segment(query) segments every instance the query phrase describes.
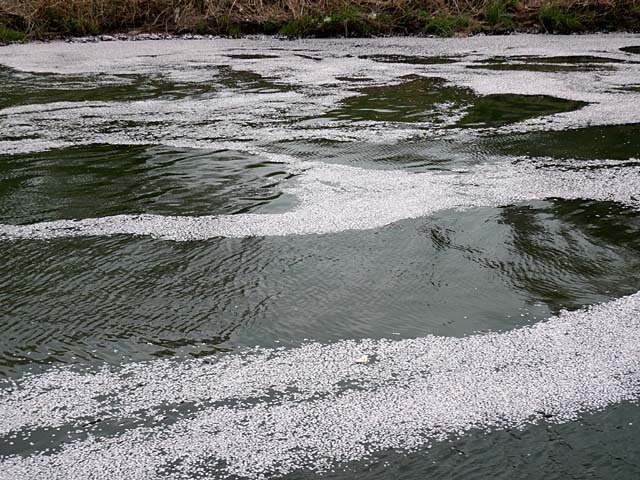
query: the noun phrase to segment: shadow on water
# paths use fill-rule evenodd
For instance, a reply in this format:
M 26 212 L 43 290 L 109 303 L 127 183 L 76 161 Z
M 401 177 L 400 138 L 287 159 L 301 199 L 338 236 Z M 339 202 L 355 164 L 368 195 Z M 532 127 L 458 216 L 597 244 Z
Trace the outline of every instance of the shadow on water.
M 461 127 L 496 127 L 536 117 L 579 109 L 587 104 L 583 102 L 572 101 L 549 96 L 535 96 L 508 94 L 501 94 L 478 96 L 469 89 L 453 86 L 438 78 L 423 78 L 411 76 L 406 78 L 406 82 L 396 85 L 360 89 L 361 95 L 346 98 L 341 107 L 328 113 L 329 117 L 346 120 L 397 122 L 424 122 L 445 123 L 456 110 L 466 110 L 466 114 L 455 125 Z

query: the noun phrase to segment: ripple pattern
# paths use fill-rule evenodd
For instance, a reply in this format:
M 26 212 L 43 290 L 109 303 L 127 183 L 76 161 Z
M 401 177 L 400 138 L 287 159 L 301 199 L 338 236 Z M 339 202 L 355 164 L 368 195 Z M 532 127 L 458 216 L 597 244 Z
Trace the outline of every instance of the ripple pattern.
M 4 455 L 2 478 L 94 478 L 99 475 L 114 478 L 155 478 L 192 476 L 261 478 L 266 475 L 291 473 L 301 468 L 324 471 L 340 463 L 362 459 L 388 449 L 417 450 L 427 448 L 431 442 L 462 435 L 473 429 L 519 428 L 542 421 L 559 423 L 575 420 L 581 412 L 601 409 L 612 403 L 636 400 L 640 389 L 640 293 L 581 311 L 567 312 L 531 327 L 464 338 L 425 337 L 411 340 L 343 341 L 328 345 L 312 343 L 296 349 L 256 350 L 208 361 L 136 363 L 86 374 L 63 368 L 23 379 L 0 397 L 0 407 L 5 414 L 0 422 L 0 431 L 6 437 L 37 427 L 54 428 L 85 423 L 87 417 L 126 424 L 138 419 L 148 419 L 144 426 L 104 435 L 97 426 L 85 439 L 69 442 L 53 453 L 26 457 Z M 354 361 L 364 353 L 372 360 L 366 365 Z
M 47 239 L 78 236 L 143 235 L 178 241 L 201 240 L 218 237 L 239 237 L 317 234 L 377 228 L 403 219 L 422 217 L 443 210 L 490 206 L 502 206 L 529 200 L 555 197 L 569 199 L 581 198 L 614 201 L 637 208 L 640 204 L 637 194 L 640 189 L 640 169 L 635 162 L 564 162 L 562 166 L 550 166 L 522 161 L 517 163 L 484 164 L 469 172 L 434 173 L 430 172 L 412 174 L 404 171 L 383 171 L 311 162 L 293 185 L 283 188 L 285 192 L 297 197 L 300 203 L 294 210 L 279 214 L 242 214 L 227 216 L 177 216 L 169 217 L 146 214 L 45 222 L 28 225 L 0 225 L 0 239 Z

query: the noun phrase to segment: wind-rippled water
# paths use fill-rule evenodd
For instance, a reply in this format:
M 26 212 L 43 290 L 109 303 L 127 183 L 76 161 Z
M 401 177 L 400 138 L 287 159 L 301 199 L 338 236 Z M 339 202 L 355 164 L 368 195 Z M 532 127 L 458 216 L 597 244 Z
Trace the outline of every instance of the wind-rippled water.
M 277 40 L 264 38 L 33 44 L 0 48 L 0 374 L 0 478 L 472 478 L 637 478 L 640 473 L 640 292 L 640 60 L 638 35 L 477 37 L 466 39 Z

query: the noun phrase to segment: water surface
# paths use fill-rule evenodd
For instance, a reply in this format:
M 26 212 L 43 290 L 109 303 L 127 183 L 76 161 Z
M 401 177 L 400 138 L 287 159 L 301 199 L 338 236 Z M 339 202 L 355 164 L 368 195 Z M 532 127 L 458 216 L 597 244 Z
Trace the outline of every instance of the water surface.
M 640 462 L 637 400 L 640 390 L 640 103 L 634 34 L 572 37 L 519 36 L 452 39 L 308 40 L 284 43 L 268 39 L 33 44 L 0 48 L 0 259 L 0 374 L 0 446 L 1 478 L 87 478 L 93 476 L 156 478 L 488 478 L 637 478 Z

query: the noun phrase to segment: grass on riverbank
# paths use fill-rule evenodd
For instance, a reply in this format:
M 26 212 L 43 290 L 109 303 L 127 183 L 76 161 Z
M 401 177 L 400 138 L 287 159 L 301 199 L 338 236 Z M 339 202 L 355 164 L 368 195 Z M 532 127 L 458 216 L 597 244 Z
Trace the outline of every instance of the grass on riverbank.
M 218 34 L 234 36 L 253 33 L 279 34 L 289 37 L 316 36 L 364 36 L 398 34 L 432 34 L 442 36 L 483 32 L 490 33 L 504 33 L 517 30 L 559 33 L 612 30 L 640 30 L 640 0 L 319 0 L 1 0 L 0 5 L 0 41 L 5 43 L 35 38 L 94 35 L 117 32 L 133 32 Z

